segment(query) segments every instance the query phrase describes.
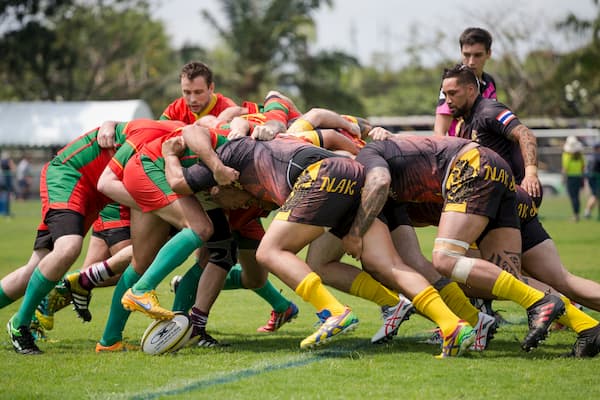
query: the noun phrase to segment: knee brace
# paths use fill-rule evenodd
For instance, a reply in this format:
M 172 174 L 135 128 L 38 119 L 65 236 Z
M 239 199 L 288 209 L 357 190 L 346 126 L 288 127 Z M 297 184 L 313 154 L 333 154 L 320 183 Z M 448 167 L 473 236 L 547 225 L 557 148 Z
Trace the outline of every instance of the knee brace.
M 466 283 L 468 277 L 474 265 L 475 259 L 464 256 L 469 248 L 469 244 L 465 242 L 452 239 L 436 238 L 433 251 L 438 252 L 455 259 L 456 260 L 452 268 L 450 276 L 455 282 Z
M 228 272 L 237 262 L 237 245 L 233 238 L 228 238 L 228 239 L 216 241 L 210 241 L 206 243 L 208 249 L 210 254 L 209 258 L 209 262 L 213 263 Z

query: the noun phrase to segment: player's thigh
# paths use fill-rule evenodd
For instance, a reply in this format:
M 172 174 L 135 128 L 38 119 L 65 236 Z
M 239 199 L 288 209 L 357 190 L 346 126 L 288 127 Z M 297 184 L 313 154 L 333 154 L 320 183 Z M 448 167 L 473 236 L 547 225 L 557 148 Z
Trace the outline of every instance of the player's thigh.
M 321 266 L 330 262 L 339 260 L 344 255 L 344 251 L 341 240 L 337 237 L 329 232 L 325 232 L 310 243 L 307 253 L 306 260 L 313 270 L 317 270 Z
M 110 251 L 107 244 L 103 239 L 96 237 L 92 235 L 90 237 L 86 254 L 83 264 L 83 266 L 87 266 L 93 263 L 104 260 L 110 257 Z
M 297 253 L 305 246 L 321 235 L 324 231 L 324 227 L 303 224 L 281 220 L 273 220 L 262 239 L 257 252 L 265 251 L 278 250 L 289 251 L 293 253 Z

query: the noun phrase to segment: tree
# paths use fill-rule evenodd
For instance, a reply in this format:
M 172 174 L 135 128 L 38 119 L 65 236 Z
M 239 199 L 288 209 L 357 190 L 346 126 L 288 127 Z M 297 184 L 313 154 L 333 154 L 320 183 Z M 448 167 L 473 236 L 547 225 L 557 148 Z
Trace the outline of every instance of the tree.
M 364 100 L 367 110 L 367 115 L 380 116 L 419 115 L 434 115 L 441 79 L 441 66 L 436 66 L 427 68 L 417 65 L 413 65 L 394 71 L 387 70 L 381 71 L 377 68 L 371 67 L 363 71 L 359 93 L 364 93 Z
M 45 12 L 26 17 L 19 17 L 23 24 L 5 33 L 0 39 L 0 54 L 7 55 L 0 60 L 0 72 L 4 86 L 8 88 L 4 94 L 19 100 L 70 100 L 148 98 L 155 113 L 161 111 L 165 104 L 164 91 L 179 66 L 172 63 L 173 56 L 162 24 L 151 20 L 146 1 L 119 1 L 107 3 L 100 0 L 96 4 L 55 1 L 57 9 L 47 17 Z M 5 9 L 9 15 L 15 15 L 14 9 Z
M 356 59 L 341 52 L 332 52 L 322 51 L 314 56 L 304 53 L 302 57 L 298 56 L 296 60 L 296 69 L 292 72 L 281 75 L 279 82 L 280 86 L 298 88 L 300 101 L 305 110 L 314 107 L 323 107 L 333 109 L 340 113 L 362 116 L 366 116 L 366 111 L 360 97 L 354 89 L 358 86 L 357 77 L 360 73 L 360 65 Z
M 592 0 L 596 7 L 596 13 L 589 19 L 579 18 L 572 13 L 557 24 L 558 28 L 568 32 L 572 32 L 585 39 L 586 44 L 575 51 L 564 56 L 557 69 L 556 79 L 561 83 L 564 100 L 562 111 L 567 115 L 578 116 L 597 117 L 600 113 L 600 76 L 597 72 L 600 68 L 600 0 Z
M 30 0 L 26 1 L 20 0 L 0 0 L 0 23 L 7 25 L 16 26 L 22 24 L 26 20 L 36 20 L 48 18 L 58 14 L 62 8 L 72 4 L 74 0 Z M 2 30 L 6 30 L 7 26 L 2 26 Z
M 202 14 L 218 33 L 229 50 L 229 64 L 233 67 L 227 78 L 236 95 L 240 99 L 260 98 L 265 92 L 264 83 L 272 84 L 277 81 L 278 74 L 288 65 L 294 61 L 296 51 L 304 52 L 315 26 L 310 14 L 323 4 L 331 4 L 330 0 L 225 0 L 220 4 L 229 26 L 222 26 L 210 11 L 204 9 Z

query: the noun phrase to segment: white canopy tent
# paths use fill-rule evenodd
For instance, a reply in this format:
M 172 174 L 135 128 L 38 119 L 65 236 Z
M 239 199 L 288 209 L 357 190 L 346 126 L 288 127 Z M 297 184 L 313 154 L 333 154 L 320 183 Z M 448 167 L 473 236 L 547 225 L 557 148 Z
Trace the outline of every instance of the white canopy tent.
M 150 109 L 146 102 L 142 100 L 125 100 L 121 101 L 99 101 L 65 102 L 0 102 L 0 146 L 23 146 L 40 147 L 63 146 L 73 139 L 88 131 L 97 127 L 105 120 L 127 121 L 140 118 L 154 118 Z

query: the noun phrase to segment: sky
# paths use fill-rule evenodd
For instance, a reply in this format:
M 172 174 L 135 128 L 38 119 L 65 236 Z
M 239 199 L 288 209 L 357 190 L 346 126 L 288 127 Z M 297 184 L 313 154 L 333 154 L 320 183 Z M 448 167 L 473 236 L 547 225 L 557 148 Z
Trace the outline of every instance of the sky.
M 557 34 L 552 22 L 565 17 L 571 12 L 580 17 L 594 16 L 596 9 L 591 0 L 529 0 L 525 1 L 505 0 L 501 2 L 494 0 L 448 0 L 444 1 L 426 0 L 411 1 L 405 0 L 333 0 L 333 8 L 323 6 L 314 16 L 317 26 L 317 35 L 313 50 L 342 50 L 356 57 L 364 64 L 372 64 L 376 53 L 387 53 L 386 62 L 393 66 L 405 65 L 408 55 L 405 49 L 411 45 L 429 49 L 422 57 L 423 64 L 433 63 L 444 57 L 459 57 L 458 37 L 464 28 L 472 25 L 488 29 L 496 39 L 501 32 L 523 32 L 527 34 L 517 49 L 500 41 L 493 42 L 493 52 L 500 54 L 505 51 L 515 51 L 525 55 L 530 48 L 550 47 L 560 51 L 571 49 L 579 43 L 578 38 Z M 179 47 L 185 43 L 196 44 L 209 48 L 214 47 L 213 43 L 217 43 L 217 36 L 199 13 L 203 9 L 209 9 L 223 23 L 219 0 L 154 0 L 153 15 L 163 21 L 175 47 Z M 446 38 L 440 40 L 440 33 Z

